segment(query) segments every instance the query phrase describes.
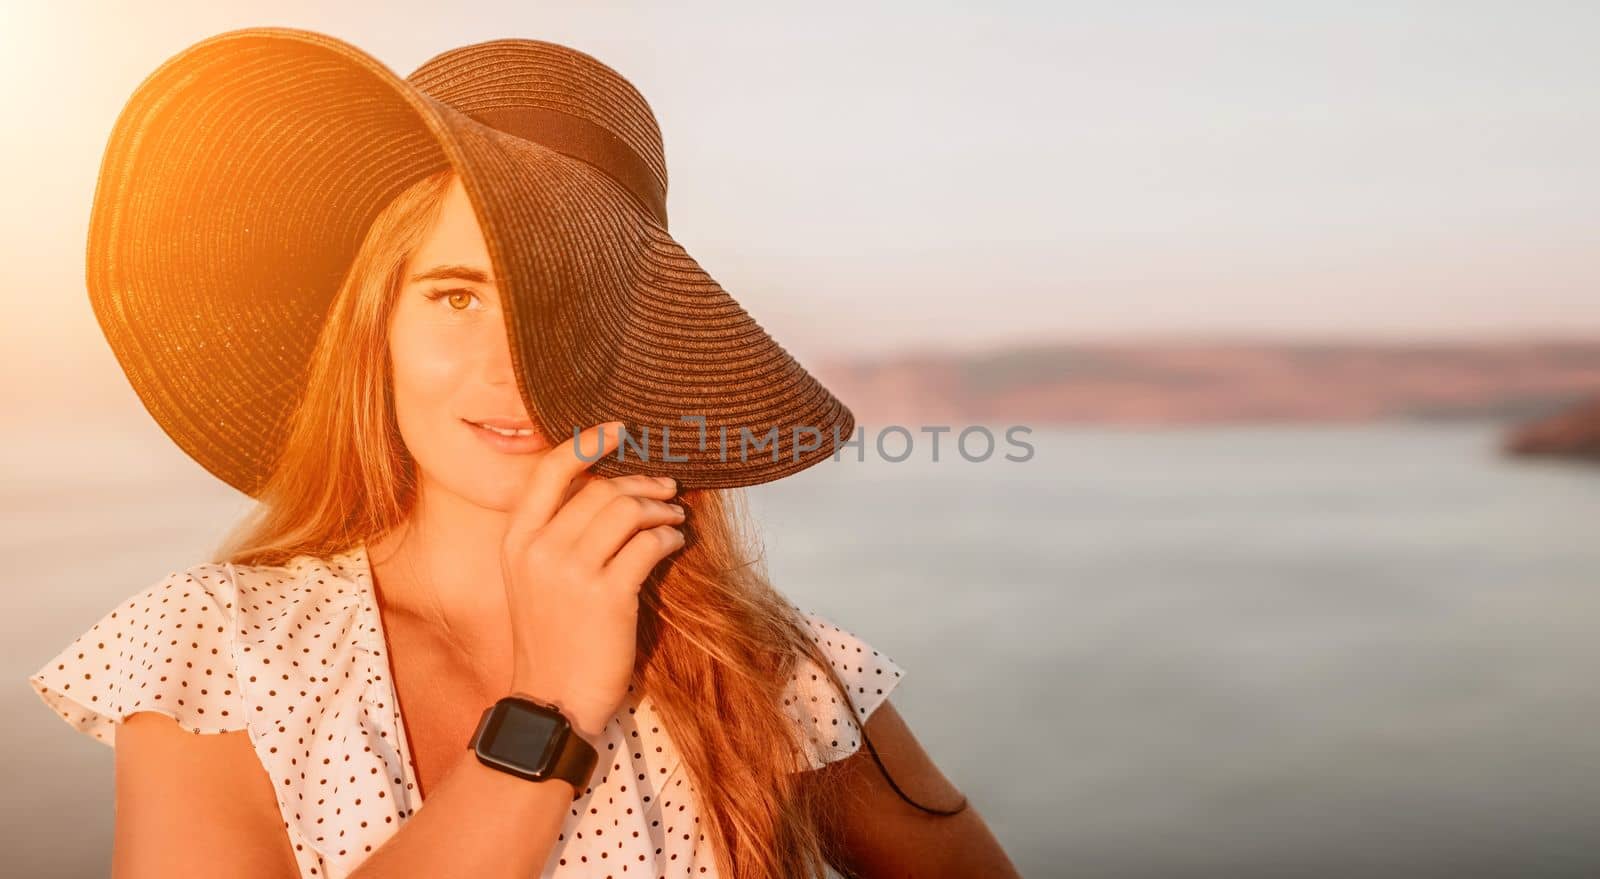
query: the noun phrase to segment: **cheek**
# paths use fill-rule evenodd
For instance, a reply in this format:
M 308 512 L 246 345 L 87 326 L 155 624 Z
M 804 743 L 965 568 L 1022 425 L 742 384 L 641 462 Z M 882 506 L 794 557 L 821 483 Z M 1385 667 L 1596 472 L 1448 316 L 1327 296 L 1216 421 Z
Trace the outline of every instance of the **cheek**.
M 494 340 L 473 338 L 474 333 L 463 327 L 431 325 L 414 312 L 397 315 L 389 332 L 390 369 L 396 418 L 401 438 L 427 482 L 487 508 L 509 510 L 516 500 L 517 478 L 508 478 L 506 467 L 532 466 L 538 455 L 510 457 L 501 455 L 483 444 L 460 419 L 484 394 L 473 386 L 484 381 L 482 368 L 469 353 L 492 344 Z
M 425 467 L 447 458 L 460 442 L 459 406 L 463 396 L 463 389 L 471 374 L 471 364 L 458 339 L 452 339 L 417 322 L 397 319 L 390 331 L 390 362 L 396 420 L 408 451 Z
M 420 417 L 450 416 L 447 404 L 451 401 L 469 372 L 470 366 L 457 344 L 449 344 L 426 332 L 411 332 L 398 325 L 391 335 L 390 353 L 397 411 Z

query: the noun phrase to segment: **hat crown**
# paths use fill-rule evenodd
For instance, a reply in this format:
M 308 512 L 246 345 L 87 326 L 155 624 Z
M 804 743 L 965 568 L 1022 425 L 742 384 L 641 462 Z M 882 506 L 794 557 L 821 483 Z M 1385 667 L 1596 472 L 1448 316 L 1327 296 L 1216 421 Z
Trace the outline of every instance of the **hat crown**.
M 405 79 L 427 95 L 489 126 L 587 161 L 620 183 L 665 224 L 664 206 L 668 180 L 661 134 L 657 120 L 643 94 L 615 69 L 576 49 L 543 40 L 513 38 L 488 41 L 456 48 L 432 57 Z

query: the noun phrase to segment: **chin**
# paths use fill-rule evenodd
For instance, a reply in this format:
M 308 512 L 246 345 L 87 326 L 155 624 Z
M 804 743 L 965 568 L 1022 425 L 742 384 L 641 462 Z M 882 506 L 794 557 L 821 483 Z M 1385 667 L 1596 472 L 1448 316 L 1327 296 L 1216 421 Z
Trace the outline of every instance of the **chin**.
M 430 492 L 442 491 L 481 509 L 509 512 L 518 505 L 532 467 L 542 458 L 545 452 L 516 455 L 505 455 L 486 450 L 469 448 L 466 452 L 451 455 L 448 465 L 440 468 L 419 467 Z

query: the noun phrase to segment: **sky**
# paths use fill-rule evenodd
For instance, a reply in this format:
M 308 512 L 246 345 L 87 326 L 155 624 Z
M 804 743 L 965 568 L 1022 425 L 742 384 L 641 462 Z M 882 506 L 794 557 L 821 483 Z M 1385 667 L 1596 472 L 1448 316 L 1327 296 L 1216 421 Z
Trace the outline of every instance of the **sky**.
M 106 136 L 132 89 L 170 55 L 217 32 L 259 24 L 310 28 L 354 43 L 404 75 L 434 54 L 467 43 L 515 35 L 563 42 L 609 63 L 641 89 L 661 122 L 670 177 L 670 231 L 787 349 L 804 358 L 929 348 L 972 349 L 1022 342 L 1168 337 L 1397 340 L 1600 335 L 1600 90 L 1600 5 L 1571 3 L 932 3 L 822 4 L 184 2 L 13 4 L 0 40 L 6 126 L 3 171 L 11 209 L 0 214 L 6 357 L 52 374 L 115 368 L 83 291 L 83 251 L 89 208 Z

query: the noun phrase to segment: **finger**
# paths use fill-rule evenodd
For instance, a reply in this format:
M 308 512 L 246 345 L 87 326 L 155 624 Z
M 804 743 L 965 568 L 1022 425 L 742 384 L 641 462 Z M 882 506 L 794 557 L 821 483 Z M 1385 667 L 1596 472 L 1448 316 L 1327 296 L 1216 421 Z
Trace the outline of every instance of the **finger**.
M 605 505 L 578 538 L 573 551 L 576 556 L 597 569 L 607 564 L 638 531 L 661 525 L 679 526 L 686 521 L 685 515 L 679 512 L 682 506 L 670 505 L 662 500 L 634 495 L 622 495 Z
M 636 594 L 653 569 L 666 557 L 686 545 L 687 536 L 681 529 L 668 525 L 662 525 L 637 532 L 602 570 L 601 576 L 608 583 L 620 590 L 630 590 Z
M 524 546 L 538 530 L 546 525 L 560 508 L 573 481 L 591 465 L 616 448 L 621 432 L 621 422 L 608 422 L 592 427 L 562 442 L 543 455 L 523 487 L 521 497 L 508 520 L 505 537 L 507 545 Z
M 657 478 L 638 474 L 604 479 L 595 478 L 578 490 L 543 528 L 541 534 L 554 545 L 575 546 L 592 526 L 603 509 L 620 497 L 636 496 L 662 500 L 670 498 L 676 491 L 676 487 L 663 484 Z

